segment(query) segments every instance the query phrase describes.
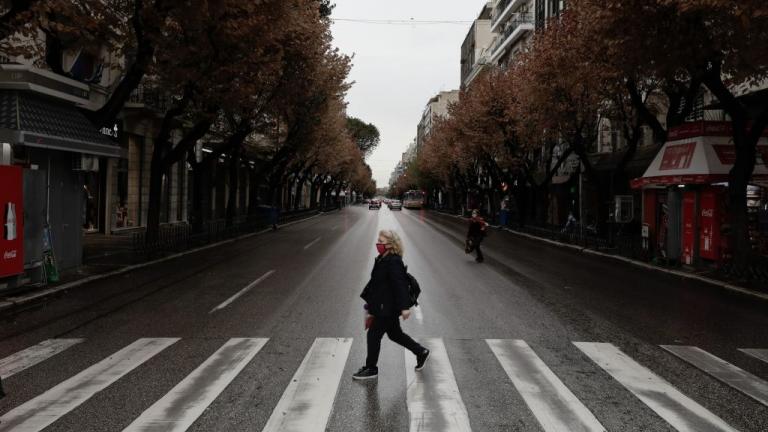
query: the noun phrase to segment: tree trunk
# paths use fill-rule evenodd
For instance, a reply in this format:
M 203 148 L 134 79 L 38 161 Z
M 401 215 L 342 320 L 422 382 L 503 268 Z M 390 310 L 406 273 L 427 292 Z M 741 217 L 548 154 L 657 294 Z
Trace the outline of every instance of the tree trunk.
M 249 176 L 249 187 L 248 191 L 249 195 L 249 202 L 248 211 L 249 215 L 255 214 L 258 206 L 258 200 L 259 184 L 258 177 L 257 173 L 255 169 L 250 169 L 248 174 Z
M 159 240 L 160 222 L 160 215 L 162 203 L 162 185 L 165 172 L 164 165 L 162 159 L 162 146 L 156 145 L 153 151 L 153 155 L 150 166 L 149 199 L 147 216 L 146 237 L 147 244 L 154 244 Z
M 240 147 L 238 146 L 233 149 L 230 154 L 229 177 L 228 202 L 226 214 L 226 226 L 229 227 L 233 226 L 235 219 L 238 215 L 238 201 L 239 179 L 240 153 Z

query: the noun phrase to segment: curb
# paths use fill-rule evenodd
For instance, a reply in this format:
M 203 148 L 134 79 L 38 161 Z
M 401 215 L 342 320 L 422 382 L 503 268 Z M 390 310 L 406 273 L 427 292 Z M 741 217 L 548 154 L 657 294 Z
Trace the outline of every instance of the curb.
M 272 228 L 267 228 L 260 231 L 246 234 L 240 236 L 181 252 L 151 261 L 129 266 L 103 274 L 94 275 L 21 297 L 11 298 L 5 301 L 0 302 L 0 314 L 16 307 L 28 304 L 40 299 L 97 281 L 113 277 L 158 264 L 176 259 L 181 257 L 250 238 L 272 231 Z M 321 212 L 316 215 L 291 221 L 278 226 L 280 227 L 286 227 L 322 216 L 326 212 Z
M 563 248 L 568 248 L 583 253 L 612 259 L 650 270 L 694 280 L 722 288 L 729 291 L 757 298 L 761 300 L 768 301 L 768 294 L 761 293 L 725 282 L 678 270 L 661 268 L 644 262 L 624 257 L 606 253 L 576 245 L 561 242 L 515 231 L 510 229 L 497 226 L 490 226 L 501 231 L 505 231 L 515 235 L 546 243 Z M 441 213 L 437 213 L 443 215 L 460 219 L 467 220 L 463 216 Z

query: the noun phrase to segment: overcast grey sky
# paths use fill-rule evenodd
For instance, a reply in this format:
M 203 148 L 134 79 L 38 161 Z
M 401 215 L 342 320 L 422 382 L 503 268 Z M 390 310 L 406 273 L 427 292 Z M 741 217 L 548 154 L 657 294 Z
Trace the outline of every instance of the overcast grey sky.
M 416 127 L 428 100 L 439 91 L 455 89 L 460 86 L 460 48 L 471 24 L 379 24 L 335 21 L 333 28 L 334 43 L 345 53 L 354 56 L 350 80 L 356 82 L 348 96 L 348 114 L 374 124 L 379 128 L 382 138 L 379 148 L 367 159 L 379 187 L 387 186 L 390 175 L 401 155 L 416 135 Z M 338 19 L 472 21 L 479 13 L 485 0 L 335 0 L 336 6 L 332 17 Z

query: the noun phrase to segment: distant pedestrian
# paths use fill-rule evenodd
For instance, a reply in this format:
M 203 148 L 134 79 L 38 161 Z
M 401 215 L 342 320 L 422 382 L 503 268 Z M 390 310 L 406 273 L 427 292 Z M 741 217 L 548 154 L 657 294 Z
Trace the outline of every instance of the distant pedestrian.
M 472 211 L 472 216 L 469 222 L 469 227 L 467 237 L 466 253 L 470 253 L 474 250 L 477 256 L 476 261 L 481 264 L 484 260 L 484 257 L 481 248 L 481 244 L 486 235 L 488 224 L 482 217 L 477 209 Z
M 361 294 L 366 303 L 367 356 L 365 365 L 353 375 L 353 379 L 360 380 L 376 378 L 378 374 L 377 366 L 382 339 L 385 333 L 394 342 L 406 348 L 416 356 L 416 370 L 422 370 L 431 352 L 402 331 L 399 319 L 407 320 L 411 314 L 411 302 L 409 294 L 409 281 L 403 259 L 403 246 L 400 238 L 393 230 L 380 231 L 376 246 L 379 254 L 375 260 L 370 280 Z

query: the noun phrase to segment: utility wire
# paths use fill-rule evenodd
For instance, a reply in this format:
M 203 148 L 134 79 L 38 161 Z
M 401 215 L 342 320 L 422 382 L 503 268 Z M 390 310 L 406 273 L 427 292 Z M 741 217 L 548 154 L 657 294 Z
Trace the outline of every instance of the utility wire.
M 337 22 L 347 22 L 364 24 L 387 25 L 463 25 L 470 24 L 474 21 L 441 20 L 417 20 L 411 19 L 407 20 L 397 19 L 388 20 L 384 19 L 360 19 L 338 18 L 331 18 L 332 21 Z

